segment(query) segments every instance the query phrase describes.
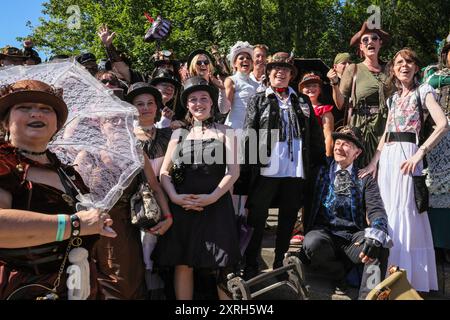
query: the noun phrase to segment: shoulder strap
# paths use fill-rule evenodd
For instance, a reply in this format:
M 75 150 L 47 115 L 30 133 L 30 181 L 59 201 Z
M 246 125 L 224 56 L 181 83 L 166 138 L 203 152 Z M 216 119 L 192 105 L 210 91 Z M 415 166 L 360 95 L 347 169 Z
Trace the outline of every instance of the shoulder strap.
M 350 99 L 348 104 L 346 104 L 344 114 L 344 125 L 348 125 L 350 123 L 352 116 L 353 110 L 351 109 L 356 108 L 356 82 L 357 70 L 358 68 L 356 63 L 355 62 L 352 77 L 352 86 Z
M 76 196 L 82 192 L 79 190 L 68 176 L 66 172 L 64 171 L 62 167 L 57 168 L 57 172 L 60 178 L 62 184 L 66 192 L 66 194 L 70 195 L 74 200 L 76 203 Z
M 356 63 L 355 65 L 352 78 L 352 85 L 351 98 L 351 103 L 353 107 L 356 107 L 356 84 L 357 70 L 358 68 Z
M 421 125 L 419 133 L 419 146 L 422 145 L 425 139 L 424 134 L 424 127 L 425 123 L 424 118 L 424 114 L 421 99 L 419 92 L 419 88 L 418 87 L 415 91 L 416 101 L 419 113 L 419 116 Z

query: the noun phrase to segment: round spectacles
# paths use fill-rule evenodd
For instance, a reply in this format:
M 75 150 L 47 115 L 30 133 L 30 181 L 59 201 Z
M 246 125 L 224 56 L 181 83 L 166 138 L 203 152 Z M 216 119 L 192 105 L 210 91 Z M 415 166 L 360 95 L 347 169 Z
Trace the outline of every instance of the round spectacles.
M 376 35 L 371 35 L 373 36 L 368 37 L 370 36 L 362 38 L 361 37 L 361 42 L 364 44 L 368 44 L 370 38 L 373 42 L 374 42 L 380 39 L 380 37 Z

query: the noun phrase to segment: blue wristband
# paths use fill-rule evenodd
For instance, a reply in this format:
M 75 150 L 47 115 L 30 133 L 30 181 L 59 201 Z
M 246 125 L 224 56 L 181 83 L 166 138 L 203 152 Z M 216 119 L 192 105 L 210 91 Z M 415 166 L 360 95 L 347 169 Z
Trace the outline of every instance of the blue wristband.
M 59 241 L 57 242 L 63 241 L 64 237 L 65 230 L 66 224 L 66 215 L 62 214 L 58 214 L 57 219 L 58 217 L 58 227 L 56 235 L 56 241 Z

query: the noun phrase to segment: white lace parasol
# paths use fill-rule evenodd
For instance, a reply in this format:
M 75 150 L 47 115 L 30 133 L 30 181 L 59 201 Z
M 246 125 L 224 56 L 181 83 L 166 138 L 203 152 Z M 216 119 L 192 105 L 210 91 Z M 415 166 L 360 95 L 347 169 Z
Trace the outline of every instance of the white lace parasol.
M 63 163 L 74 164 L 86 184 L 90 189 L 90 194 L 79 197 L 81 207 L 110 210 L 120 197 L 125 189 L 143 165 L 142 151 L 137 145 L 133 130 L 133 120 L 137 114 L 136 109 L 131 105 L 118 99 L 112 92 L 106 89 L 80 65 L 74 61 L 64 61 L 60 62 L 48 63 L 33 66 L 18 66 L 0 69 L 0 85 L 9 84 L 22 79 L 31 79 L 38 80 L 64 89 L 63 98 L 69 108 L 69 115 L 66 124 L 57 134 L 49 145 L 50 150 L 54 152 Z

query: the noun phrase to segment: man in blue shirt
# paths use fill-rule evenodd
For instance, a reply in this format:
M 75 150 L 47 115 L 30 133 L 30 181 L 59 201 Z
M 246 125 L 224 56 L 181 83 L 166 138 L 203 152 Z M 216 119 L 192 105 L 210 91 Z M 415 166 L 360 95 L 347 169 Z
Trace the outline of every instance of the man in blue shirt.
M 299 256 L 303 263 L 323 269 L 334 277 L 337 286 L 342 290 L 347 271 L 355 264 L 365 264 L 359 293 L 359 299 L 364 299 L 370 291 L 385 277 L 389 252 L 388 248 L 392 247 L 392 241 L 388 234 L 387 218 L 376 180 L 369 176 L 358 178 L 358 169 L 354 161 L 364 152 L 361 133 L 358 128 L 344 127 L 338 132 L 333 134 L 334 146 L 333 151 L 335 159 L 330 159 L 329 165 L 321 167 L 315 187 L 314 200 L 311 211 L 305 220 L 307 232 Z

